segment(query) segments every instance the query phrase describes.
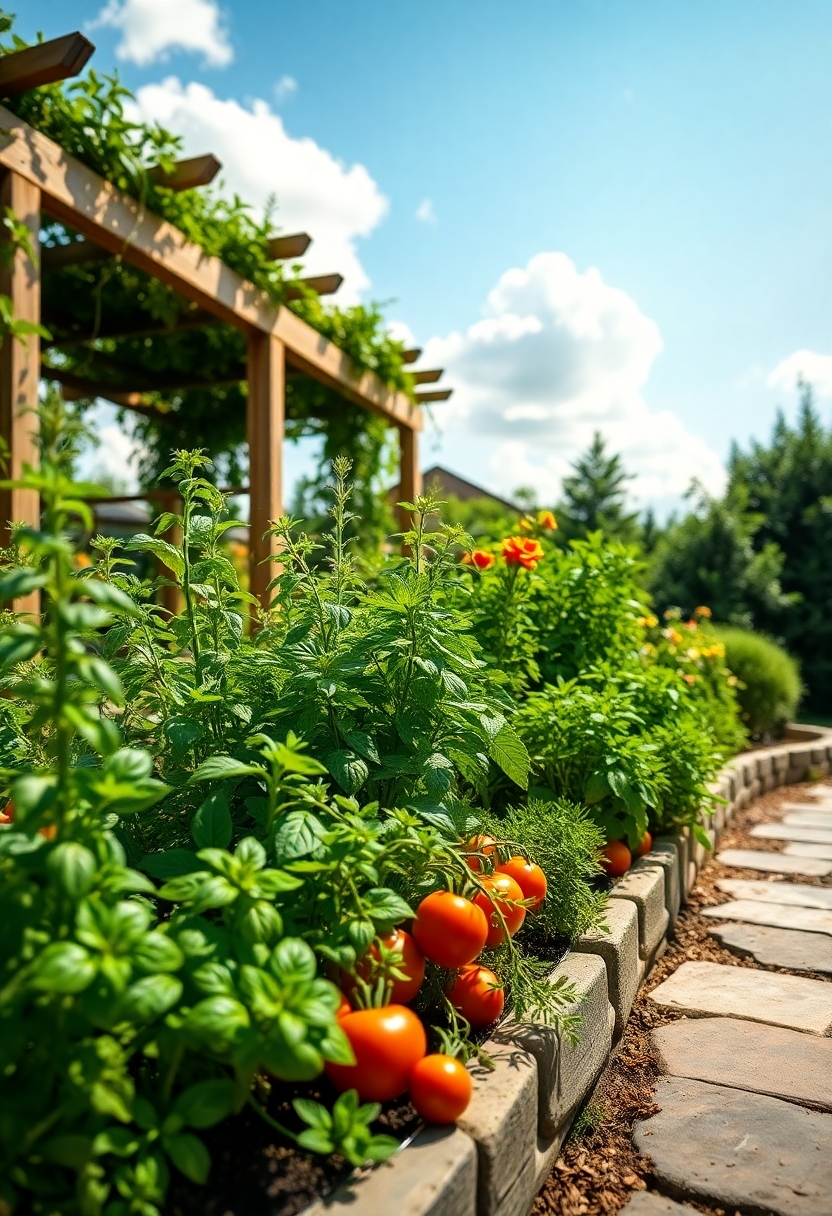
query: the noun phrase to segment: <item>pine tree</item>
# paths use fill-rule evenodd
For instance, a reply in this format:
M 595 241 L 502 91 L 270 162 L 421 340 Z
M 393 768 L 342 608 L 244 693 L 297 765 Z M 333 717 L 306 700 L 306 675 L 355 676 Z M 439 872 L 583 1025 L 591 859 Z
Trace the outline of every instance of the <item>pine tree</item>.
M 600 530 L 609 538 L 624 541 L 637 540 L 639 530 L 636 513 L 626 511 L 626 484 L 634 476 L 625 471 L 619 454 L 608 454 L 602 434 L 596 431 L 589 449 L 573 464 L 574 473 L 563 480 L 563 502 L 557 513 L 563 539 L 584 538 L 588 533 Z

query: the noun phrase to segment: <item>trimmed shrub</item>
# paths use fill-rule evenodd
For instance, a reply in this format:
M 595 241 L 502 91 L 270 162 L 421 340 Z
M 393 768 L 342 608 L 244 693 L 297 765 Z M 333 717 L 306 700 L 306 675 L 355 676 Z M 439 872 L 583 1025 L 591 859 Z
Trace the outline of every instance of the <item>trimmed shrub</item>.
M 713 631 L 726 648 L 726 664 L 739 681 L 738 694 L 742 717 L 754 738 L 780 731 L 785 723 L 795 715 L 803 691 L 798 664 L 785 649 L 761 634 L 736 628 L 719 627 Z

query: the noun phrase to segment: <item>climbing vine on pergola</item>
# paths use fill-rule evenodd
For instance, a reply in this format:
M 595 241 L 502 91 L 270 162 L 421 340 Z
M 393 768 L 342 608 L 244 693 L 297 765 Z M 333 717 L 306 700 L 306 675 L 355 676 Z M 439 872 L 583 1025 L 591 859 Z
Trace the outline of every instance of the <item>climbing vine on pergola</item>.
M 0 58 L 0 160 L 0 204 L 28 227 L 36 257 L 19 248 L 0 285 L 16 316 L 45 325 L 49 339 L 6 340 L 0 350 L 0 433 L 10 449 L 12 475 L 34 458 L 33 413 L 40 376 L 58 381 L 69 399 L 108 399 L 132 415 L 147 452 L 141 477 L 147 485 L 159 475 L 172 448 L 202 446 L 225 459 L 226 473 L 233 481 L 249 479 L 251 535 L 251 588 L 265 603 L 272 541 L 264 535 L 269 521 L 282 514 L 281 451 L 284 434 L 323 433 L 327 458 L 342 450 L 357 459 L 360 489 L 370 485 L 391 426 L 399 434 L 402 498 L 419 493 L 418 433 L 422 426 L 421 401 L 447 398 L 448 391 L 415 391 L 415 385 L 437 381 L 440 372 L 407 369 L 419 355 L 388 337 L 376 308 L 335 309 L 320 302 L 342 282 L 338 274 L 302 279 L 299 261 L 311 241 L 307 234 L 279 235 L 270 214 L 258 218 L 241 202 L 205 189 L 221 167 L 212 155 L 179 160 L 179 140 L 161 128 L 131 123 L 123 113 L 127 93 L 116 80 L 90 74 L 69 86 L 61 82 L 81 71 L 94 48 L 78 33 L 27 48 L 19 42 Z M 39 506 L 30 491 L 6 491 L 0 499 L 0 521 L 36 521 Z M 248 471 L 240 465 L 245 441 L 249 452 Z

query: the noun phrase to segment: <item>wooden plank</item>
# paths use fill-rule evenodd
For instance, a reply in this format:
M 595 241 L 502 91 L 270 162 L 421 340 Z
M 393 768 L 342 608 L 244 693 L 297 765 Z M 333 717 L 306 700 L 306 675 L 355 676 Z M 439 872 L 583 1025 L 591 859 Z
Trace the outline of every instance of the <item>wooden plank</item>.
M 124 396 L 139 395 L 149 392 L 171 392 L 210 388 L 220 385 L 238 383 L 246 379 L 247 371 L 245 364 L 241 363 L 233 366 L 221 375 L 201 376 L 186 371 L 151 372 L 100 351 L 90 351 L 89 373 L 82 379 L 93 391 L 95 396 L 106 396 L 109 392 Z M 42 361 L 42 375 L 46 378 L 58 378 L 54 373 L 64 371 Z M 115 383 L 107 383 L 110 373 L 119 378 Z M 103 372 L 105 378 L 104 383 L 99 380 Z
M 0 56 L 0 94 L 6 96 L 75 76 L 82 70 L 95 49 L 94 45 L 79 31 Z
M 336 294 L 343 282 L 343 276 L 337 273 L 303 278 L 297 281 L 308 289 L 320 296 Z M 285 297 L 287 301 L 303 298 L 304 292 L 298 288 L 289 285 L 286 291 Z
M 416 370 L 409 373 L 415 384 L 429 384 L 438 382 L 444 373 L 444 369 L 428 369 L 424 370 Z
M 418 433 L 409 427 L 399 426 L 400 452 L 400 476 L 399 491 L 401 501 L 412 502 L 423 492 L 422 476 L 419 461 Z M 397 504 L 396 511 L 400 531 L 404 532 L 410 529 L 412 525 L 411 513 Z
M 268 333 L 285 343 L 288 362 L 362 406 L 401 424 L 421 429 L 421 413 L 405 394 L 389 389 L 373 372 L 358 374 L 347 355 L 288 309 L 274 305 L 265 293 L 190 241 L 172 225 L 142 208 L 140 204 L 68 155 L 59 146 L 0 105 L 0 165 L 11 168 L 42 189 L 42 208 L 75 230 L 162 281 L 221 320 L 249 334 Z
M 250 521 L 249 538 L 250 590 L 258 599 L 265 610 L 269 602 L 268 585 L 277 573 L 276 565 L 268 559 L 278 552 L 275 537 L 263 536 L 270 524 L 282 515 L 282 453 L 285 412 L 285 350 L 282 342 L 272 335 L 255 335 L 248 340 L 248 403 L 247 420 L 250 470 Z
M 61 368 L 51 368 L 42 364 L 41 373 L 43 378 L 61 383 L 64 399 L 69 400 L 82 400 L 99 398 L 109 401 L 119 407 L 150 416 L 161 422 L 169 421 L 169 415 L 147 399 L 144 394 L 137 392 L 119 392 Z
M 281 308 L 274 334 L 285 343 L 288 364 L 328 385 L 361 406 L 415 430 L 421 430 L 423 425 L 422 413 L 406 394 L 389 389 L 373 372 L 358 373 L 347 354 L 305 323 L 287 308 Z
M 81 239 L 67 244 L 51 246 L 41 246 L 41 273 L 56 273 L 67 268 L 108 259 L 113 255 L 91 241 Z
M 305 233 L 299 233 L 271 238 L 268 243 L 268 256 L 273 260 L 279 260 L 302 257 L 312 242 L 312 237 Z
M 404 351 L 402 357 L 404 364 L 410 364 L 416 362 L 422 353 L 421 348 L 412 348 Z
M 190 329 L 205 328 L 222 324 L 215 316 L 203 309 L 192 306 L 171 325 L 160 319 L 154 319 L 149 313 L 138 310 L 133 318 L 113 317 L 109 315 L 102 316 L 96 331 L 82 330 L 70 317 L 49 312 L 43 316 L 43 323 L 53 335 L 52 340 L 44 343 L 44 347 L 82 345 L 104 338 L 114 338 L 118 339 L 163 336 Z
M 452 389 L 446 389 L 423 392 L 418 392 L 414 394 L 417 402 L 422 403 L 439 402 L 448 400 L 451 396 L 453 391 Z
M 181 192 L 210 184 L 222 168 L 221 162 L 211 153 L 175 162 L 172 171 L 168 173 L 159 165 L 148 173 L 154 182 L 176 192 Z
M 7 463 L 2 474 L 14 480 L 21 478 L 24 464 L 38 466 L 37 420 L 40 344 L 36 333 L 22 338 L 5 337 L 0 346 L 0 435 L 5 445 L 3 454 Z M 0 292 L 10 298 L 12 315 L 18 320 L 40 323 L 40 285 L 39 266 L 23 249 L 17 249 L 10 267 L 0 264 Z M 40 219 L 40 190 L 15 172 L 4 171 L 0 180 L 0 209 L 10 209 L 18 221 L 26 225 L 36 260 Z M 0 489 L 0 544 L 8 545 L 10 540 L 9 522 L 22 523 L 38 528 L 40 520 L 40 499 L 37 492 L 29 489 Z M 39 593 L 34 592 L 13 602 L 16 612 L 35 613 L 39 612 Z

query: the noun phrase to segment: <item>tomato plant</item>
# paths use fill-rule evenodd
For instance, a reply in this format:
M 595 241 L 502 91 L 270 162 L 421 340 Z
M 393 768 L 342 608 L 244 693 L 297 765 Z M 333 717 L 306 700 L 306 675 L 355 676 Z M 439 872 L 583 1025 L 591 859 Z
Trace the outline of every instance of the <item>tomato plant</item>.
M 396 929 L 391 933 L 379 938 L 355 968 L 356 977 L 371 986 L 379 981 L 389 983 L 391 989 L 385 994 L 385 1003 L 406 1004 L 413 1000 L 421 987 L 425 974 L 425 957 L 412 936 L 404 930 Z M 342 979 L 342 987 L 348 992 L 355 988 L 355 978 L 345 973 Z
M 463 850 L 463 854 L 471 871 L 479 874 L 483 868 L 483 859 L 487 859 L 493 867 L 497 847 L 497 843 L 493 836 L 481 835 L 468 840 Z
M 459 1059 L 445 1054 L 437 1053 L 427 1055 L 417 1062 L 411 1074 L 409 1088 L 411 1100 L 418 1114 L 428 1122 L 439 1124 L 453 1123 L 464 1113 L 470 1101 L 473 1087 L 470 1073 Z
M 447 992 L 448 999 L 454 1008 L 475 1028 L 486 1026 L 497 1020 L 503 1013 L 505 1002 L 505 994 L 504 989 L 495 973 L 488 968 L 477 964 L 471 964 L 462 968 Z
M 356 1011 L 341 1018 L 340 1024 L 355 1057 L 355 1064 L 327 1063 L 326 1072 L 333 1084 L 340 1090 L 354 1089 L 363 1100 L 384 1101 L 397 1097 L 406 1090 L 415 1064 L 426 1054 L 427 1042 L 425 1031 L 419 1018 L 407 1006 L 389 1005 L 384 1007 Z
M 476 902 L 447 891 L 436 891 L 426 897 L 418 906 L 413 924 L 413 936 L 426 957 L 442 967 L 457 968 L 473 961 L 485 946 L 488 938 L 489 928 L 485 912 Z
M 521 890 L 524 899 L 532 901 L 527 909 L 532 912 L 537 911 L 541 906 L 547 894 L 547 882 L 546 877 L 541 867 L 522 856 L 514 856 L 497 866 L 497 873 L 504 873 L 509 875 L 516 883 Z
M 507 873 L 496 872 L 491 876 L 487 876 L 482 879 L 482 889 L 474 897 L 474 904 L 481 909 L 488 920 L 488 927 L 486 945 L 492 948 L 500 945 L 517 932 L 523 923 L 527 911 L 523 904 L 524 894 L 517 882 Z

